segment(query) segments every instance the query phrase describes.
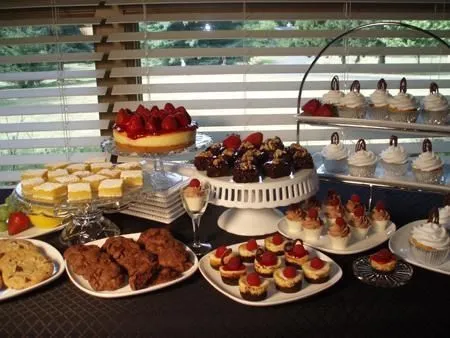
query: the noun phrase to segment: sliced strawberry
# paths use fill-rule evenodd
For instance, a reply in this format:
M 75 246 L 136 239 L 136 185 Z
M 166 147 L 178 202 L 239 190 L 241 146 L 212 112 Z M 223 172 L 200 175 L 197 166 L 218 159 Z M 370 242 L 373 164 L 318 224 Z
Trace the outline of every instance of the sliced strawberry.
M 224 147 L 228 149 L 232 149 L 237 150 L 241 144 L 242 141 L 241 140 L 239 135 L 235 134 L 231 134 L 226 138 L 225 139 L 223 142 Z
M 247 275 L 247 283 L 251 286 L 260 286 L 261 282 L 261 280 L 259 276 L 256 272 L 252 272 Z
M 328 117 L 332 117 L 333 115 L 333 107 L 329 104 L 325 104 L 321 106 L 311 115 L 317 116 Z
M 123 109 L 120 109 L 116 116 L 115 122 L 116 124 L 117 125 L 122 127 L 126 125 L 130 119 L 131 117 L 126 110 L 122 108 Z
M 150 116 L 149 118 L 146 118 L 145 123 L 145 129 L 147 132 L 155 134 L 161 130 L 161 121 L 158 117 L 154 116 Z
M 244 142 L 248 142 L 252 144 L 256 147 L 259 148 L 263 140 L 263 134 L 259 132 L 255 132 L 247 136 L 244 140 Z
M 359 195 L 355 194 L 352 194 L 350 199 L 352 199 L 350 200 L 354 203 L 360 203 L 361 200 Z
M 175 112 L 175 108 L 172 103 L 166 103 L 164 107 L 164 110 L 170 114 L 174 113 Z
M 252 251 L 257 249 L 258 247 L 258 245 L 256 239 L 251 239 L 247 242 L 246 246 L 247 250 Z
M 161 126 L 163 130 L 169 131 L 173 131 L 177 129 L 178 127 L 178 123 L 176 118 L 172 115 L 167 115 L 162 121 Z
M 187 127 L 190 123 L 190 119 L 188 115 L 182 112 L 178 112 L 172 115 L 176 118 L 176 119 L 180 127 Z
M 199 180 L 195 178 L 191 180 L 189 184 L 190 187 L 194 187 L 196 188 L 201 186 L 201 184 Z
M 188 114 L 187 111 L 184 106 L 180 106 L 176 108 L 175 111 L 178 112 L 182 112 L 186 114 Z
M 287 278 L 295 278 L 297 271 L 295 267 L 291 266 L 288 266 L 283 269 L 283 275 Z
M 307 114 L 312 115 L 321 107 L 321 103 L 319 100 L 315 99 L 310 99 L 302 108 L 303 112 Z
M 130 119 L 126 125 L 126 131 L 128 136 L 132 138 L 145 133 L 144 121 L 142 117 L 138 115 L 133 115 Z
M 261 264 L 267 266 L 272 266 L 277 264 L 277 257 L 274 253 L 267 251 L 266 251 L 261 255 L 260 260 Z
M 272 240 L 273 244 L 278 245 L 282 244 L 283 240 L 282 234 L 281 236 L 278 232 L 277 234 L 273 235 Z
M 150 110 L 151 115 L 157 114 L 159 113 L 159 109 L 158 106 L 154 105 Z
M 345 220 L 341 217 L 337 217 L 335 223 L 339 226 L 344 226 L 345 224 Z
M 313 207 L 308 210 L 308 217 L 312 219 L 316 219 L 318 216 L 318 212 L 316 208 Z
M 385 210 L 385 205 L 383 201 L 379 201 L 376 203 L 376 207 L 375 207 L 378 211 Z
M 145 105 L 144 107 L 141 103 L 137 108 L 135 112 L 136 114 L 140 115 L 144 115 L 144 114 L 146 110 Z
M 364 214 L 364 208 L 361 206 L 359 206 L 355 208 L 353 212 L 356 217 L 362 217 Z
M 318 270 L 316 269 L 321 269 L 324 265 L 325 264 L 320 258 L 316 257 L 312 259 L 310 265 L 312 268 Z
M 219 246 L 216 250 L 215 252 L 215 256 L 219 258 L 221 258 L 228 249 L 226 246 Z

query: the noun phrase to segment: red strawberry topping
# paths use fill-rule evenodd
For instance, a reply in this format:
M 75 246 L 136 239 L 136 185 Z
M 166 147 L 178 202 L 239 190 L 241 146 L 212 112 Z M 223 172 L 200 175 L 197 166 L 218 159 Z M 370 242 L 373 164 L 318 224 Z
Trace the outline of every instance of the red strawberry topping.
M 141 116 L 137 115 L 133 115 L 125 126 L 128 137 L 133 138 L 143 134 L 145 132 L 144 123 L 144 122 Z
M 252 144 L 256 147 L 260 147 L 261 144 L 263 140 L 263 134 L 259 132 L 255 132 L 247 136 L 244 140 L 246 142 L 248 142 Z
M 161 126 L 163 130 L 169 131 L 173 131 L 177 129 L 178 127 L 178 123 L 176 118 L 172 115 L 167 115 L 162 121 Z
M 312 115 L 318 110 L 321 105 L 320 101 L 316 99 L 311 99 L 313 100 L 309 100 L 305 105 L 303 105 L 302 109 L 304 113 Z
M 376 204 L 376 210 L 381 211 L 381 210 L 385 210 L 385 205 L 383 201 L 378 201 Z
M 151 116 L 145 120 L 145 129 L 147 132 L 155 134 L 156 133 L 161 129 L 161 122 L 159 118 L 155 116 Z
M 131 117 L 126 110 L 122 108 L 119 111 L 117 114 L 115 122 L 118 126 L 122 127 L 127 124 Z
M 317 116 L 328 117 L 332 117 L 333 115 L 333 109 L 332 105 L 329 104 L 325 104 L 323 105 L 317 109 L 313 115 Z
M 233 270 L 231 271 L 241 270 L 244 266 L 242 263 L 240 258 L 236 256 L 232 257 L 231 257 L 229 261 L 227 263 L 224 268 L 227 270 Z
M 256 239 L 251 239 L 247 242 L 246 246 L 247 250 L 252 251 L 257 249 L 258 247 Z
M 292 252 L 292 253 L 295 257 L 300 258 L 308 254 L 308 252 L 304 247 L 304 246 L 300 244 L 297 244 L 293 247 Z
M 215 256 L 219 258 L 221 258 L 228 249 L 226 246 L 219 246 L 216 250 L 215 252 Z
M 195 178 L 191 180 L 189 184 L 190 187 L 194 187 L 195 188 L 200 187 L 201 184 L 199 180 Z
M 296 268 L 292 266 L 288 266 L 283 269 L 283 275 L 287 278 L 295 278 L 295 277 L 297 273 Z
M 382 249 L 376 253 L 370 256 L 371 259 L 379 263 L 387 263 L 393 260 L 396 260 L 396 258 L 389 250 L 385 248 L 386 249 Z
M 359 206 L 355 208 L 353 212 L 356 217 L 362 217 L 364 214 L 364 208 L 361 206 Z
M 332 198 L 328 200 L 328 204 L 331 206 L 338 206 L 340 203 L 339 199 L 335 196 L 332 197 Z
M 317 219 L 318 215 L 318 212 L 316 208 L 310 208 L 308 211 L 308 217 L 312 219 Z
M 171 114 L 171 113 L 175 112 L 175 108 L 172 103 L 166 103 L 164 107 L 164 109 L 167 113 Z
M 188 114 L 187 111 L 184 106 L 180 106 L 176 108 L 175 111 L 178 112 L 182 112 L 186 114 Z
M 187 113 L 180 112 L 176 112 L 173 116 L 175 117 L 180 127 L 187 127 L 190 123 L 190 118 Z
M 137 113 L 135 114 L 141 115 L 145 115 L 146 111 L 145 105 L 144 107 L 141 103 L 137 108 L 135 112 Z
M 154 105 L 150 110 L 151 115 L 153 115 L 159 113 L 159 109 L 158 106 Z
M 277 264 L 277 257 L 274 253 L 267 251 L 265 251 L 260 257 L 260 263 L 263 265 L 268 266 L 272 266 Z
M 261 280 L 259 276 L 256 272 L 252 272 L 247 275 L 247 283 L 251 286 L 260 286 L 261 284 Z
M 316 257 L 312 259 L 310 265 L 313 269 L 321 269 L 325 264 L 320 258 Z
M 360 196 L 356 194 L 352 194 L 351 197 L 351 201 L 354 203 L 360 203 Z
M 339 226 L 344 226 L 345 224 L 345 220 L 341 217 L 337 217 L 335 223 Z
M 278 245 L 282 244 L 283 240 L 283 237 L 278 233 L 274 235 L 273 234 L 272 240 L 273 244 Z
M 239 135 L 233 134 L 232 134 L 225 138 L 225 140 L 223 142 L 224 147 L 228 149 L 230 148 L 234 150 L 238 149 L 241 144 L 241 140 Z

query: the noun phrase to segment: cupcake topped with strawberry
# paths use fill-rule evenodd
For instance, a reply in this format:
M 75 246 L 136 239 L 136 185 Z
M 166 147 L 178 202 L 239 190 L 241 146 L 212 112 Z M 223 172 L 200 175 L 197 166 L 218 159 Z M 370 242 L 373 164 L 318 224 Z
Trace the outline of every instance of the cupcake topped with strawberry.
M 264 239 L 264 245 L 267 250 L 275 254 L 280 256 L 284 254 L 284 247 L 287 242 L 287 239 L 280 234 L 278 233 L 277 233 L 272 236 L 270 236 Z
M 361 239 L 366 237 L 368 232 L 371 225 L 371 221 L 370 221 L 369 217 L 366 216 L 364 207 L 363 206 L 359 206 L 354 209 L 353 214 L 353 218 L 351 222 L 351 229 L 353 233 L 354 234 L 355 234 L 357 238 Z
M 328 236 L 330 240 L 331 247 L 335 249 L 341 250 L 346 248 L 351 237 L 351 232 L 349 227 L 343 217 L 338 217 L 333 224 L 329 227 L 328 232 Z
M 304 220 L 306 217 L 306 212 L 301 208 L 301 204 L 300 203 L 297 203 L 289 205 L 285 213 L 285 219 L 290 230 L 295 231 L 301 231 L 302 229 L 302 224 Z
M 353 213 L 355 208 L 361 206 L 361 199 L 359 195 L 357 194 L 352 194 L 350 199 L 347 202 L 345 206 L 345 210 L 347 213 L 348 218 L 351 219 L 353 218 Z
M 306 263 L 309 259 L 309 252 L 304 248 L 302 239 L 298 239 L 292 242 L 288 242 L 285 246 L 285 259 L 286 265 L 291 265 L 301 269 L 302 264 Z
M 222 261 L 223 261 L 227 262 L 232 256 L 233 258 L 233 254 L 231 249 L 225 246 L 220 246 L 209 255 L 210 259 L 210 263 L 211 267 L 217 270 L 218 270 L 221 265 L 222 265 Z
M 333 213 L 340 210 L 341 208 L 341 201 L 339 195 L 333 190 L 329 190 L 327 196 L 327 197 L 324 203 L 323 208 L 325 215 L 328 217 L 330 213 Z
M 313 207 L 312 207 L 308 209 L 308 211 L 307 216 L 303 222 L 304 238 L 306 241 L 311 240 L 318 240 L 322 231 L 323 225 L 323 221 L 319 218 L 319 214 L 317 208 Z
M 257 243 L 256 239 L 250 239 L 245 243 L 241 244 L 238 249 L 239 253 L 239 255 L 244 263 L 252 263 L 254 260 L 256 255 L 257 249 L 260 247 Z
M 390 215 L 388 211 L 387 211 L 385 207 L 385 203 L 382 201 L 378 201 L 375 206 L 372 210 L 371 214 L 371 218 L 374 231 L 378 232 L 383 231 L 384 231 L 387 225 L 390 221 Z

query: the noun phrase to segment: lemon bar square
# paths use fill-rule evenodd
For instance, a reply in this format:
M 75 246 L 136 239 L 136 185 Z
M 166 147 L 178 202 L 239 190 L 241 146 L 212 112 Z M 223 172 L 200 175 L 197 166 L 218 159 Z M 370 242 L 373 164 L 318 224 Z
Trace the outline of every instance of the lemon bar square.
M 77 171 L 72 173 L 72 175 L 74 175 L 80 178 L 82 178 L 87 177 L 92 175 L 93 174 L 89 171 L 87 170 L 83 170 L 81 171 Z
M 71 174 L 78 171 L 85 171 L 89 169 L 89 165 L 84 163 L 73 163 L 75 164 L 71 164 L 66 168 L 70 174 Z
M 51 182 L 56 182 L 56 178 L 63 176 L 65 176 L 69 175 L 68 171 L 65 169 L 55 169 L 57 170 L 48 171 L 48 181 Z
M 121 172 L 120 170 L 112 169 L 102 169 L 96 173 L 99 175 L 102 175 L 107 177 L 110 178 L 120 178 Z
M 22 193 L 26 195 L 32 194 L 34 187 L 38 186 L 46 182 L 45 181 L 43 178 L 39 177 L 35 177 L 33 178 L 32 178 L 21 181 Z
M 50 182 L 46 182 L 42 184 L 33 188 L 33 198 L 37 200 L 50 201 L 54 201 L 59 199 L 63 197 L 67 194 L 67 187 L 59 183 Z
M 68 176 L 63 176 L 57 177 L 55 178 L 55 182 L 58 183 L 65 185 L 67 185 L 71 183 L 76 183 L 80 182 L 80 178 L 78 176 L 72 175 L 66 175 Z
M 121 197 L 122 195 L 123 180 L 121 179 L 107 179 L 100 182 L 98 189 L 98 193 L 99 197 Z
M 70 162 L 57 162 L 55 163 L 49 163 L 44 165 L 45 168 L 49 170 L 64 169 L 69 165 L 70 165 Z
M 97 163 L 106 162 L 106 157 L 93 157 L 95 158 L 90 158 L 84 161 L 84 163 L 88 164 Z
M 142 167 L 140 163 L 138 162 L 126 162 L 116 165 L 116 168 L 120 170 L 140 170 Z
M 46 169 L 31 169 L 23 172 L 22 172 L 21 176 L 21 180 L 24 180 L 32 178 L 39 177 L 45 179 L 47 179 L 48 170 Z
M 98 189 L 100 182 L 108 178 L 106 176 L 94 174 L 90 176 L 82 178 L 81 181 L 87 183 L 89 183 L 91 186 L 92 191 L 98 191 Z
M 90 168 L 93 173 L 96 173 L 103 169 L 110 169 L 114 166 L 113 165 L 111 162 L 98 162 L 96 163 L 92 163 L 90 164 Z
M 90 200 L 92 199 L 92 195 L 91 186 L 89 183 L 72 183 L 68 184 L 68 200 L 69 202 L 80 201 Z
M 143 175 L 142 170 L 127 170 L 121 172 L 121 176 L 120 176 L 124 181 L 126 186 L 142 186 L 143 184 Z

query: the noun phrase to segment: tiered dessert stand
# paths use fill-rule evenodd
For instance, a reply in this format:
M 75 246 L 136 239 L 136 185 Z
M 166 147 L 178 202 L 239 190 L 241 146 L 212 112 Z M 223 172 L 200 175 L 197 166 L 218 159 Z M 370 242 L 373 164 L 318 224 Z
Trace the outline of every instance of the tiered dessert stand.
M 152 160 L 151 166 L 153 170 L 150 176 L 151 185 L 154 191 L 166 190 L 174 186 L 182 181 L 182 176 L 181 176 L 175 172 L 170 172 L 164 169 L 164 160 L 182 156 L 188 156 L 189 154 L 193 154 L 204 149 L 213 142 L 211 137 L 202 133 L 197 133 L 195 144 L 182 150 L 163 153 L 148 153 L 126 152 L 118 149 L 113 138 L 106 139 L 101 144 L 102 150 L 107 153 L 113 156 L 112 161 L 116 161 L 118 156 L 141 158 L 145 159 L 145 161 Z
M 370 130 L 392 132 L 400 134 L 404 133 L 417 135 L 419 137 L 450 137 L 450 125 L 443 124 L 439 125 L 435 124 L 427 124 L 422 122 L 420 116 L 415 123 L 399 122 L 395 121 L 334 117 L 324 117 L 308 116 L 302 115 L 300 110 L 302 93 L 308 75 L 316 63 L 329 47 L 346 36 L 354 32 L 364 29 L 379 26 L 396 26 L 419 32 L 438 41 L 443 48 L 444 52 L 450 49 L 450 45 L 433 33 L 411 25 L 399 22 L 379 22 L 381 23 L 366 24 L 347 31 L 338 36 L 327 44 L 319 53 L 306 71 L 300 84 L 297 105 L 297 141 L 301 141 L 300 125 L 304 124 L 352 128 L 359 128 L 365 130 Z M 383 171 L 378 167 L 374 177 L 359 177 L 351 176 L 346 173 L 338 174 L 327 172 L 321 162 L 321 158 L 320 154 L 315 154 L 314 158 L 316 163 L 317 173 L 322 181 L 326 181 L 341 182 L 360 185 L 367 185 L 370 189 L 370 196 L 372 196 L 374 187 L 388 187 L 402 189 L 421 191 L 430 191 L 442 193 L 450 193 L 450 168 L 448 164 L 444 166 L 444 173 L 441 182 L 434 184 L 417 182 L 410 170 L 405 176 L 399 177 L 388 177 L 383 175 Z
M 102 198 L 94 195 L 92 200 L 80 203 L 72 203 L 67 201 L 66 198 L 55 202 L 44 202 L 31 199 L 23 195 L 20 183 L 17 185 L 14 191 L 13 196 L 24 208 L 32 211 L 36 209 L 45 210 L 47 214 L 53 212 L 54 217 L 70 217 L 70 220 L 64 228 L 60 237 L 61 242 L 66 245 L 81 244 L 102 238 L 112 236 L 119 235 L 120 231 L 119 227 L 109 220 L 103 217 L 103 213 L 114 213 L 127 208 L 134 201 L 142 198 L 151 191 L 150 173 L 143 171 L 144 183 L 142 187 L 130 188 L 125 188 L 122 197 L 112 198 Z

